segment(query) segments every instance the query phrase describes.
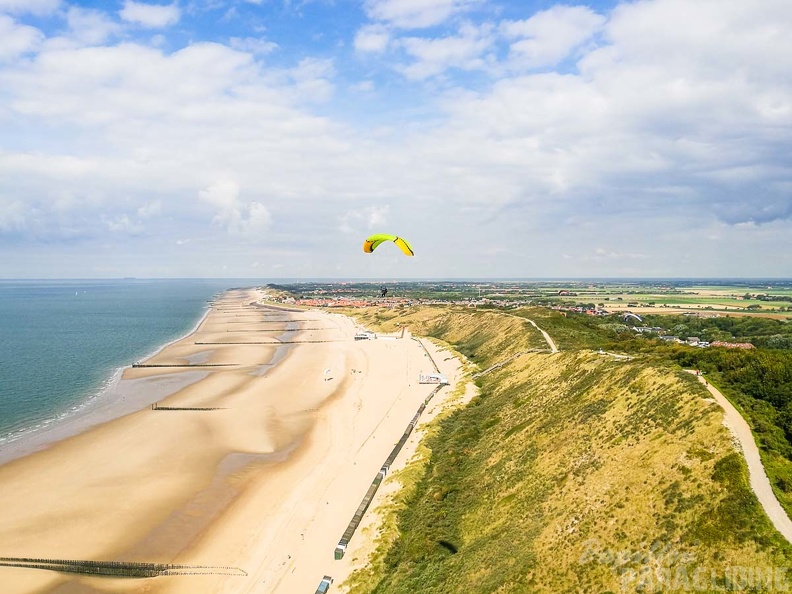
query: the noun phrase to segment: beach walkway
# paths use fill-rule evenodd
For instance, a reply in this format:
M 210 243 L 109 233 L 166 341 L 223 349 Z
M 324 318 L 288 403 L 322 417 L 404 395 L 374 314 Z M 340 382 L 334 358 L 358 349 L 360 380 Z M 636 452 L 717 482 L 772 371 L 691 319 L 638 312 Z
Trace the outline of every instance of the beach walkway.
M 97 421 L 76 432 L 54 437 L 39 450 L 0 465 L 1 534 L 0 584 L 3 594 L 21 594 L 36 591 L 147 592 L 272 592 L 273 580 L 283 580 L 282 592 L 311 591 L 326 570 L 332 570 L 332 552 L 352 508 L 422 400 L 426 388 L 417 384 L 420 350 L 410 341 L 355 342 L 353 321 L 340 315 L 260 306 L 261 290 L 231 290 L 215 301 L 195 331 L 126 370 Z M 138 575 L 137 579 L 118 580 L 107 577 L 114 571 Z M 203 568 L 240 568 L 224 576 Z M 300 569 L 292 574 L 287 562 L 300 562 Z

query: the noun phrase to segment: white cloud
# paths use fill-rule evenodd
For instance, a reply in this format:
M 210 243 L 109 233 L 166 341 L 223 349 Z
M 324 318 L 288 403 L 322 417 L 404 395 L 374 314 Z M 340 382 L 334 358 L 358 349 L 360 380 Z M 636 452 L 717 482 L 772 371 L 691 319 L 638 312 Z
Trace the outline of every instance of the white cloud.
M 568 56 L 572 50 L 588 40 L 601 29 L 606 18 L 585 7 L 556 6 L 548 10 L 537 13 L 527 20 L 517 21 L 508 21 L 501 24 L 501 30 L 509 39 L 518 39 L 512 42 L 510 48 L 510 60 L 512 67 L 531 68 L 554 66 Z
M 160 28 L 169 26 L 178 22 L 182 13 L 176 4 L 163 5 L 138 2 L 131 0 L 125 0 L 123 8 L 119 14 L 123 20 L 137 24 L 145 27 L 154 28 Z
M 394 27 L 406 29 L 424 28 L 440 24 L 452 16 L 466 11 L 480 4 L 482 0 L 366 0 L 364 5 L 367 14 L 371 19 L 384 22 Z
M 12 234 L 26 229 L 27 225 L 27 217 L 30 213 L 30 207 L 19 200 L 7 200 L 0 196 L 0 232 L 7 234 Z
M 103 125 L 113 122 L 132 122 L 135 118 L 153 115 L 161 117 L 165 114 L 182 121 L 189 118 L 197 103 L 215 97 L 222 102 L 224 91 L 231 85 L 240 84 L 255 72 L 251 56 L 216 44 L 194 44 L 167 56 L 157 50 L 133 44 L 124 44 L 112 47 L 59 48 L 39 54 L 34 62 L 22 69 L 0 72 L 0 83 L 14 85 L 16 98 L 11 106 L 21 115 L 62 118 L 85 125 Z
M 61 4 L 60 0 L 0 0 L 0 12 L 4 12 L 18 14 L 30 13 L 39 16 L 51 14 L 57 10 Z
M 362 52 L 381 53 L 386 49 L 390 40 L 390 34 L 387 28 L 381 25 L 368 25 L 358 30 L 355 36 L 354 42 L 354 46 L 357 51 Z
M 243 237 L 254 240 L 262 240 L 261 236 L 270 226 L 272 219 L 270 212 L 265 205 L 257 201 L 244 203 L 239 199 L 240 187 L 234 180 L 221 180 L 199 192 L 199 198 L 204 202 L 214 207 L 216 213 L 213 222 L 225 228 L 229 234 Z
M 85 159 L 69 156 L 46 155 L 39 153 L 31 153 L 3 151 L 0 155 L 0 172 L 9 175 L 16 173 L 32 176 L 47 175 L 62 179 L 76 178 L 96 171 L 97 164 L 91 159 Z
M 733 0 L 647 0 L 622 4 L 601 17 L 585 9 L 557 8 L 523 20 L 489 26 L 479 19 L 428 38 L 397 36 L 397 17 L 377 21 L 391 39 L 380 56 L 422 85 L 389 78 L 387 69 L 350 71 L 342 51 L 334 60 L 278 55 L 278 68 L 255 58 L 253 46 L 199 42 L 174 50 L 127 42 L 103 48 L 45 42 L 34 27 L 0 67 L 0 238 L 13 256 L 0 263 L 2 277 L 21 271 L 45 241 L 79 245 L 94 238 L 127 249 L 131 236 L 146 255 L 190 240 L 188 255 L 174 255 L 172 274 L 244 274 L 233 264 L 236 254 L 249 263 L 250 241 L 257 240 L 266 254 L 277 249 L 286 276 L 320 276 L 340 265 L 339 276 L 494 276 L 587 275 L 792 274 L 792 259 L 761 258 L 762 253 L 792 251 L 792 3 L 773 0 L 751 5 Z M 359 235 L 385 227 L 411 239 L 422 259 L 360 258 Z M 111 256 L 93 245 L 74 252 L 82 263 Z M 496 257 L 488 246 L 501 246 L 503 237 L 521 237 Z M 9 32 L 25 26 L 7 17 L 0 20 Z M 346 76 L 336 97 L 336 68 Z M 550 71 L 564 60 L 564 73 Z M 12 37 L 0 34 L 0 48 Z
M 127 214 L 123 214 L 111 219 L 105 221 L 108 229 L 111 233 L 121 233 L 131 235 L 139 233 L 143 231 L 143 227 L 140 223 L 132 221 Z
M 162 209 L 162 205 L 161 201 L 157 200 L 155 201 L 147 202 L 143 205 L 137 209 L 137 216 L 142 219 L 148 218 L 156 216 L 160 213 Z
M 412 37 L 399 39 L 399 44 L 410 57 L 415 58 L 413 63 L 398 68 L 408 79 L 419 80 L 439 74 L 452 67 L 464 70 L 472 70 L 485 68 L 486 63 L 481 54 L 491 47 L 492 41 L 488 27 L 476 28 L 468 25 L 461 28 L 459 35 L 433 39 L 416 38 Z
M 305 58 L 295 67 L 288 71 L 288 77 L 294 84 L 295 98 L 301 102 L 305 101 L 320 102 L 326 101 L 332 96 L 334 88 L 330 80 L 335 74 L 334 62 L 329 59 Z
M 374 205 L 345 212 L 339 219 L 339 229 L 342 233 L 349 234 L 359 233 L 364 230 L 369 231 L 384 227 L 388 222 L 388 217 L 390 209 L 390 205 Z
M 44 39 L 42 32 L 35 28 L 30 26 L 19 24 L 11 18 L 0 14 L 0 62 L 8 60 L 35 49 Z
M 90 45 L 96 45 L 104 43 L 110 36 L 118 34 L 121 30 L 121 26 L 117 23 L 113 21 L 102 11 L 85 9 L 74 7 L 70 7 L 66 14 L 66 18 L 69 29 L 69 38 L 81 44 Z
M 372 228 L 387 224 L 387 218 L 390 208 L 389 204 L 384 206 L 375 206 L 366 208 L 367 222 L 369 227 Z
M 374 82 L 370 80 L 364 80 L 350 86 L 350 88 L 355 91 L 361 93 L 371 93 L 375 88 Z
M 582 75 L 543 74 L 505 78 L 494 85 L 492 92 L 450 98 L 448 105 L 455 115 L 443 133 L 434 132 L 432 136 L 454 140 L 456 153 L 466 155 L 464 171 L 506 171 L 515 191 L 497 193 L 507 203 L 520 204 L 535 195 L 562 196 L 568 208 L 596 205 L 598 212 L 627 211 L 649 217 L 663 209 L 682 215 L 694 208 L 706 208 L 708 213 L 733 223 L 748 218 L 764 221 L 790 217 L 792 198 L 779 189 L 778 182 L 790 178 L 789 149 L 777 126 L 786 109 L 780 95 L 792 96 L 792 51 L 792 6 L 778 3 L 759 20 L 748 6 L 737 2 L 699 2 L 694 13 L 686 12 L 687 2 L 660 0 L 622 5 L 603 31 L 610 44 L 588 52 L 581 61 Z M 777 109 L 762 109 L 770 95 Z M 725 51 L 732 54 L 726 64 L 720 55 Z M 754 164 L 770 165 L 769 169 L 756 170 Z
M 230 40 L 230 46 L 234 49 L 256 55 L 266 55 L 278 48 L 278 44 L 259 38 L 250 37 L 242 38 L 232 37 Z
M 272 221 L 272 217 L 269 211 L 265 205 L 259 202 L 252 202 L 246 205 L 247 213 L 246 218 L 242 220 L 240 233 L 258 239 L 263 239 L 257 236 L 263 233 L 269 229 Z
M 202 201 L 216 208 L 221 214 L 237 209 L 240 187 L 235 181 L 229 180 L 221 180 L 199 192 L 199 196 Z

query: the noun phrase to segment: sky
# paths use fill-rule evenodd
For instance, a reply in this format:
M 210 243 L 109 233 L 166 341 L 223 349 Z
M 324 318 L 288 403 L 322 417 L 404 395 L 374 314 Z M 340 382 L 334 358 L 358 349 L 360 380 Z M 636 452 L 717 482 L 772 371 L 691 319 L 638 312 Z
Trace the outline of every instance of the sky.
M 608 0 L 562 3 L 546 0 L 179 0 L 168 4 L 127 0 L 0 0 L 0 278 L 213 277 L 246 278 L 378 278 L 792 277 L 792 3 L 788 0 Z M 405 257 L 392 243 L 364 255 L 362 241 L 371 233 L 392 233 L 410 240 L 417 256 Z

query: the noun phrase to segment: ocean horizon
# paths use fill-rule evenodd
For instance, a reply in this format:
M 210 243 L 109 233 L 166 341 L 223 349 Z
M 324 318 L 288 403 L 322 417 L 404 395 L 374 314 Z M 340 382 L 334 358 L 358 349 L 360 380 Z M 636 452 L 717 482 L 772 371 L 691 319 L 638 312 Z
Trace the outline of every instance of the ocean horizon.
M 118 378 L 122 369 L 151 355 L 165 345 L 190 333 L 203 316 L 213 296 L 235 286 L 252 286 L 263 281 L 240 279 L 147 279 L 45 280 L 0 280 L 0 321 L 4 340 L 0 343 L 0 448 L 79 414 L 99 398 Z
M 78 414 L 104 393 L 119 376 L 122 369 L 151 355 L 165 345 L 188 334 L 204 314 L 212 297 L 227 289 L 275 283 L 321 281 L 317 279 L 253 279 L 225 278 L 210 279 L 188 278 L 167 279 L 117 278 L 110 279 L 0 279 L 0 327 L 4 340 L 0 341 L 0 446 Z M 691 283 L 725 284 L 737 281 L 760 284 L 770 282 L 789 284 L 789 279 L 688 278 L 663 280 Z M 477 279 L 446 279 L 451 282 L 492 282 L 496 279 Z M 629 282 L 648 282 L 660 279 L 624 279 Z M 521 278 L 513 280 L 535 283 L 538 279 Z M 578 278 L 569 281 L 614 280 Z M 320 279 L 324 282 L 340 282 L 340 279 Z M 413 279 L 413 282 L 433 282 L 426 279 Z M 544 279 L 555 283 L 560 279 Z

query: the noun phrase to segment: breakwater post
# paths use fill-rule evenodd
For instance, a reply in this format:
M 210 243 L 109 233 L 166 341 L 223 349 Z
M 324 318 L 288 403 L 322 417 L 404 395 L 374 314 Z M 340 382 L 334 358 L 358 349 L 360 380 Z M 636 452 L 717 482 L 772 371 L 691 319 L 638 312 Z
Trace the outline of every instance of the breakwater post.
M 151 405 L 151 410 L 160 411 L 205 411 L 224 410 L 228 409 L 225 407 L 183 407 L 163 406 L 159 406 L 157 402 Z
M 143 578 L 155 577 L 167 575 L 222 575 L 245 576 L 249 575 L 244 570 L 234 567 L 133 562 L 125 562 L 28 558 L 0 557 L 0 566 L 48 570 L 52 571 L 110 577 Z

